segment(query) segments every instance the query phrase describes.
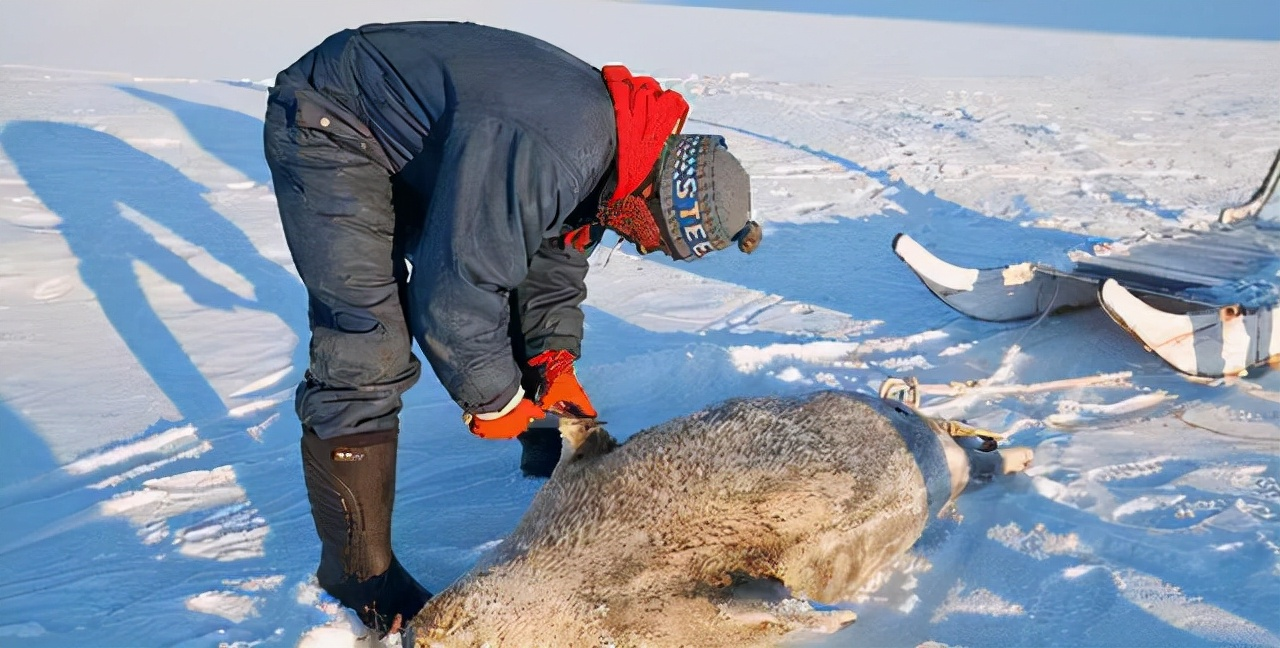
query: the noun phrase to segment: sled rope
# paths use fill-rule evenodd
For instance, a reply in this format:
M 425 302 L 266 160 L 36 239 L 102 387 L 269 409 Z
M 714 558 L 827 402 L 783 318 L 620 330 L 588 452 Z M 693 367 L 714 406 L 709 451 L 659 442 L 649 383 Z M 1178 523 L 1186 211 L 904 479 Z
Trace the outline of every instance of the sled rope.
M 931 428 L 938 432 L 947 434 L 952 437 L 973 437 L 987 439 L 993 439 L 997 441 L 1004 441 L 1008 438 L 1003 434 L 965 424 L 954 420 L 939 418 L 925 417 Z
M 989 384 L 982 380 L 962 381 L 954 381 L 947 384 L 921 384 L 914 378 L 903 379 L 894 377 L 886 378 L 880 388 L 879 395 L 883 398 L 898 400 L 919 409 L 922 395 L 954 397 L 966 394 L 977 394 L 985 396 L 999 396 L 1028 394 L 1093 386 L 1119 386 L 1128 384 L 1133 375 L 1131 371 L 1118 372 L 1028 384 Z
M 914 376 L 906 379 L 891 377 L 882 382 L 879 392 L 879 396 L 884 399 L 900 401 L 914 408 L 919 408 L 920 402 L 920 384 Z M 1006 439 L 1005 435 L 969 425 L 950 419 L 930 417 L 924 416 L 925 420 L 935 431 L 946 434 L 952 437 L 977 437 L 1002 441 Z
M 1054 281 L 1054 291 L 1048 303 L 1041 314 L 1037 318 L 1034 322 L 1027 326 L 1020 336 L 1011 346 L 1011 348 L 1020 348 L 1021 343 L 1029 333 L 1045 319 L 1053 309 L 1053 305 L 1057 299 L 1060 287 L 1060 282 Z
M 921 384 L 916 377 L 903 378 L 889 377 L 882 382 L 878 393 L 881 398 L 900 401 L 916 409 L 921 409 L 921 396 L 926 393 L 938 396 L 955 397 L 966 393 L 990 396 L 1017 395 L 1094 386 L 1111 386 L 1128 384 L 1133 372 L 1125 371 L 1106 374 L 1028 384 L 994 385 L 978 381 L 952 382 L 946 385 L 936 384 Z M 944 431 L 952 437 L 981 437 L 1000 440 L 1008 439 L 1006 435 L 975 427 L 949 419 L 926 417 L 933 429 L 940 432 Z

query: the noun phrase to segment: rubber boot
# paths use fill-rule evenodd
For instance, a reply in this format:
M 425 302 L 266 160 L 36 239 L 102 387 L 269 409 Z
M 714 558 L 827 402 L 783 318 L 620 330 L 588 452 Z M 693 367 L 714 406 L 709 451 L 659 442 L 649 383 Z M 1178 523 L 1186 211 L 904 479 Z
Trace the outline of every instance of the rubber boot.
M 560 458 L 562 447 L 562 442 L 559 430 L 554 427 L 549 427 L 545 426 L 531 426 L 528 430 L 517 437 L 522 449 L 520 468 L 524 476 L 535 478 L 549 478 Z
M 391 630 L 398 615 L 403 628 L 432 595 L 413 579 L 394 556 L 390 544 L 398 434 L 397 430 L 367 433 L 324 440 L 305 428 L 301 443 L 304 476 L 313 517 L 321 543 L 321 557 L 316 576 L 320 586 L 344 605 L 356 611 L 362 621 L 381 637 Z

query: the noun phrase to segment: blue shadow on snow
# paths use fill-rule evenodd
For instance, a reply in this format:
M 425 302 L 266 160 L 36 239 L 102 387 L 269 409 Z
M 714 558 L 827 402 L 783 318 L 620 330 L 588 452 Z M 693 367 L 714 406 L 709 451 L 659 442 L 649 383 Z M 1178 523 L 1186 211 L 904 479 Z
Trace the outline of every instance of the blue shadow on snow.
M 210 206 L 203 196 L 206 189 L 163 161 L 141 152 L 116 137 L 84 127 L 54 122 L 24 121 L 8 123 L 0 134 L 0 145 L 31 189 L 45 205 L 63 220 L 58 229 L 78 259 L 80 277 L 94 294 L 108 320 L 158 386 L 189 421 L 206 420 L 226 414 L 220 398 L 149 303 L 132 265 L 139 261 L 180 286 L 200 306 L 225 310 L 240 307 L 275 312 L 301 335 L 306 331 L 302 316 L 305 312 L 298 282 L 287 270 L 263 257 L 245 234 Z M 200 274 L 185 261 L 120 212 L 123 204 L 205 250 L 216 260 L 235 270 L 254 287 L 256 299 L 246 300 Z
M 262 151 L 263 121 L 236 111 L 210 105 L 192 102 L 130 86 L 115 86 L 121 91 L 170 111 L 184 126 L 202 148 L 229 166 L 238 170 L 256 183 L 264 185 L 271 183 L 270 173 Z
M 56 461 L 43 439 L 37 435 L 25 418 L 0 397 L 0 439 L 4 444 L 4 452 L 0 453 L 0 493 L 11 486 L 36 477 L 57 467 Z M 0 535 L 0 545 L 6 544 Z
M 800 225 L 781 223 L 769 225 L 760 248 L 752 254 L 719 253 L 689 262 L 674 262 L 652 254 L 649 258 L 705 277 L 729 282 L 845 313 L 859 319 L 882 319 L 886 313 L 885 297 L 891 294 L 896 305 L 909 304 L 911 317 L 893 317 L 874 332 L 878 335 L 903 335 L 940 327 L 959 316 L 933 296 L 891 250 L 894 235 L 903 231 L 947 261 L 961 266 L 986 268 L 1027 261 L 1068 266 L 1068 250 L 1084 248 L 1099 240 L 1063 231 L 1029 226 L 1030 212 L 1013 221 L 988 216 L 930 193 L 923 193 L 881 171 L 874 171 L 836 154 L 735 127 L 707 122 L 700 122 L 805 152 L 876 180 L 893 190 L 892 200 L 907 212 Z
M 79 262 L 79 272 L 114 331 L 185 420 L 201 425 L 200 436 L 213 444 L 206 465 L 233 465 L 254 506 L 272 519 L 271 560 L 281 561 L 308 529 L 301 480 L 282 489 L 279 476 L 282 469 L 298 475 L 295 434 L 267 434 L 256 440 L 244 432 L 244 424 L 229 418 L 220 397 L 149 302 L 133 266 L 144 264 L 183 290 L 200 307 L 220 309 L 252 309 L 276 314 L 303 339 L 307 337 L 305 291 L 292 273 L 262 255 L 245 233 L 209 205 L 206 188 L 165 162 L 140 151 L 114 136 L 76 125 L 38 120 L 7 123 L 0 132 L 0 146 L 32 191 L 62 221 L 58 230 Z M 4 541 L 6 564 L 57 565 L 57 556 L 76 555 L 91 560 L 95 568 L 71 581 L 24 573 L 0 590 L 3 623 L 37 620 L 47 633 L 31 639 L 31 646 L 83 644 L 78 638 L 86 627 L 94 628 L 94 641 L 116 643 L 136 631 L 137 618 L 163 618 L 174 613 L 174 601 L 191 594 L 194 567 L 185 560 L 156 560 L 166 553 L 142 544 L 125 519 L 101 521 L 84 489 L 65 490 L 66 483 L 9 486 L 7 478 L 0 491 L 18 497 L 7 511 L 25 522 L 22 534 Z M 196 117 L 197 138 L 226 138 L 221 157 L 255 177 L 252 155 L 260 158 L 261 123 L 230 111 L 181 102 L 170 104 L 179 116 Z M 244 298 L 207 278 L 149 233 L 136 219 L 156 223 L 237 273 L 253 287 L 254 298 Z M 191 618 L 182 611 L 181 623 L 160 621 L 148 634 L 151 641 L 173 645 L 179 640 L 226 631 L 225 638 L 236 639 L 253 628 L 238 625 L 228 630 L 217 616 Z M 195 528 L 210 520 L 232 531 L 257 525 L 255 509 L 239 503 L 225 509 L 196 511 L 172 516 L 168 524 Z M 38 456 L 45 445 L 15 416 L 0 408 L 5 440 L 31 446 L 20 479 L 53 463 Z M 222 577 L 250 576 L 264 569 L 261 559 L 218 565 Z M 279 618 L 296 610 L 296 603 L 285 596 L 264 601 L 266 618 Z M 72 610 L 44 613 L 82 590 L 98 593 L 91 602 Z M 305 366 L 306 344 L 297 345 L 294 367 Z M 173 424 L 160 421 L 143 436 Z M 308 621 L 292 618 L 290 628 Z M 220 131 L 219 119 L 231 124 Z

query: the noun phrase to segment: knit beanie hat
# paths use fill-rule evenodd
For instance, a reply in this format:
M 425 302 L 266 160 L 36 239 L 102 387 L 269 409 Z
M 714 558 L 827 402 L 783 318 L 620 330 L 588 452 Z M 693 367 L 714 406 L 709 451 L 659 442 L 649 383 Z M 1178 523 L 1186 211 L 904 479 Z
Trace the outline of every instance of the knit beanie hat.
M 658 224 L 671 258 L 691 260 L 736 243 L 743 252 L 751 253 L 763 238 L 759 224 L 751 220 L 751 197 L 749 177 L 738 159 L 728 151 L 725 141 L 721 136 L 691 134 L 670 136 L 667 140 L 658 169 L 658 188 L 663 217 Z

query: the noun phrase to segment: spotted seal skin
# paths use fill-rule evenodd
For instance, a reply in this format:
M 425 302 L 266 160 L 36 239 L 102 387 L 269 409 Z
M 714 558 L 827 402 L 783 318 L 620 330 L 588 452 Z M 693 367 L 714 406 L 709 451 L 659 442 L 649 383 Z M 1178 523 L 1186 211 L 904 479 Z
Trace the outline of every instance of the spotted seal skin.
M 566 434 L 572 445 L 509 538 L 481 559 L 475 568 L 429 602 L 412 623 L 417 647 L 454 646 L 772 646 L 807 631 L 832 632 L 855 619 L 849 610 L 816 611 L 786 596 L 832 604 L 851 599 L 871 577 L 909 549 L 938 511 L 963 489 L 976 465 L 978 472 L 1015 472 L 1030 462 L 1029 450 L 1006 456 L 965 450 L 903 403 L 850 392 L 827 391 L 800 398 L 736 399 L 641 432 L 617 447 L 600 427 L 581 430 L 581 442 Z

